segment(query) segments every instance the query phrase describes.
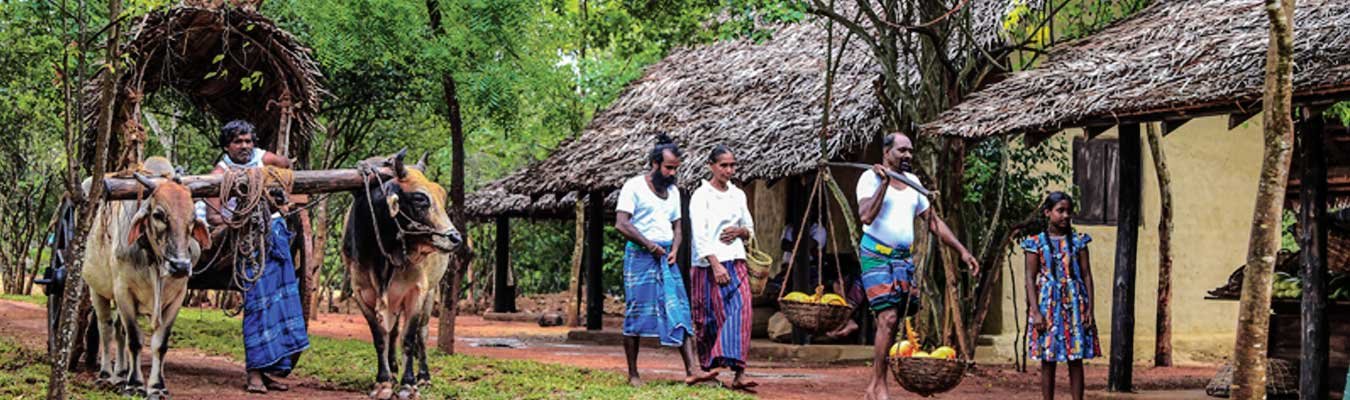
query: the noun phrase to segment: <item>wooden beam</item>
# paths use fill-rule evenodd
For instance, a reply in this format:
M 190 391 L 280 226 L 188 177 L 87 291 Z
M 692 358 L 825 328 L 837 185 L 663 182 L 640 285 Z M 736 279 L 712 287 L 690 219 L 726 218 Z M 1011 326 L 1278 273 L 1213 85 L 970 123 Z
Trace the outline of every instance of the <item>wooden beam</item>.
M 515 288 L 510 279 L 510 225 L 508 217 L 496 217 L 496 232 L 495 255 L 493 312 L 501 313 L 516 312 L 515 299 L 516 295 Z
M 1232 130 L 1235 129 L 1260 113 L 1259 108 L 1254 111 L 1245 113 L 1230 113 L 1228 120 L 1228 130 Z
M 1324 398 L 1328 391 L 1327 371 L 1328 367 L 1329 340 L 1326 313 L 1328 295 L 1326 255 L 1327 235 L 1327 179 L 1326 160 L 1322 143 L 1324 123 L 1319 112 L 1297 126 L 1299 136 L 1298 155 L 1301 161 L 1301 180 L 1309 183 L 1300 187 L 1301 208 L 1300 213 L 1299 245 L 1301 249 L 1302 283 L 1303 287 L 1301 303 L 1302 345 L 1300 360 L 1299 399 L 1307 400 Z
M 1112 126 L 1101 125 L 1103 126 L 1087 126 L 1083 128 L 1086 134 L 1086 140 L 1090 141 L 1094 139 L 1102 134 L 1111 128 Z
M 1163 136 L 1166 136 L 1173 132 L 1185 124 L 1192 120 L 1187 118 L 1185 119 L 1169 119 L 1161 121 L 1161 125 Z
M 1135 317 L 1135 293 L 1137 248 L 1141 209 L 1140 204 L 1141 182 L 1141 159 L 1140 126 L 1136 124 L 1119 126 L 1118 210 L 1117 235 L 1113 289 L 1111 335 L 1108 383 L 1108 390 L 1112 392 L 1131 392 Z
M 605 195 L 603 191 L 591 191 L 586 206 L 586 235 L 585 239 L 586 273 L 586 330 L 600 330 L 604 327 L 602 319 L 604 311 L 603 279 L 604 213 Z
M 357 169 L 337 169 L 333 170 L 305 170 L 293 171 L 292 194 L 310 194 L 340 192 L 357 189 L 363 187 L 363 178 Z M 133 178 L 106 177 L 104 181 L 107 191 L 105 200 L 131 200 L 149 195 L 145 187 Z M 218 197 L 223 175 L 193 175 L 181 177 L 182 183 L 188 187 L 194 197 Z M 382 180 L 393 179 L 394 175 L 388 167 L 381 167 L 378 171 Z M 235 172 L 239 184 L 247 184 L 247 179 L 243 171 Z

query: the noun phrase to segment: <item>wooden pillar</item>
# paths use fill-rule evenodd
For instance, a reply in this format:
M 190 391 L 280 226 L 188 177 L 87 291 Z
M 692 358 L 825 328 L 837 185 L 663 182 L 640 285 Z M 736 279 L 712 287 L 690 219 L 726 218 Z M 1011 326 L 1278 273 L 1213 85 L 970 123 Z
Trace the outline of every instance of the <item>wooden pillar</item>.
M 605 208 L 603 191 L 591 191 L 586 206 L 586 243 L 585 247 L 586 269 L 586 330 L 600 330 L 604 327 L 602 322 L 604 301 L 603 288 L 603 256 L 604 214 Z
M 1113 288 L 1111 335 L 1108 384 L 1108 390 L 1112 392 L 1132 392 L 1132 373 L 1135 315 L 1136 261 L 1141 209 L 1141 158 L 1140 126 L 1136 124 L 1119 125 L 1118 211 L 1117 234 Z
M 515 291 L 509 279 L 510 270 L 510 232 L 509 217 L 499 216 L 496 219 L 496 230 L 493 311 L 499 313 L 516 311 L 515 302 Z
M 1325 314 L 1328 296 L 1326 284 L 1327 278 L 1326 251 L 1327 237 L 1327 178 L 1326 161 L 1323 145 L 1324 123 L 1320 113 L 1315 113 L 1309 119 L 1298 125 L 1299 151 L 1298 155 L 1301 161 L 1300 214 L 1299 244 L 1301 249 L 1301 259 L 1303 288 L 1301 304 L 1302 344 L 1300 361 L 1299 398 L 1307 400 L 1324 398 L 1328 391 L 1327 375 L 1329 346 L 1328 325 Z

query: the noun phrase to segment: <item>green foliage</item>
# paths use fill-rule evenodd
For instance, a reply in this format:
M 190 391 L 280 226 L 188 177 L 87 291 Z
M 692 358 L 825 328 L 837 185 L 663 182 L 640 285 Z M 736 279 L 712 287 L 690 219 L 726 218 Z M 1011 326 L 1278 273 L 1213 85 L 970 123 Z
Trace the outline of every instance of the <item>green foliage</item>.
M 1343 125 L 1350 126 L 1350 101 L 1343 101 L 1333 104 L 1325 113 L 1325 115 L 1338 121 Z

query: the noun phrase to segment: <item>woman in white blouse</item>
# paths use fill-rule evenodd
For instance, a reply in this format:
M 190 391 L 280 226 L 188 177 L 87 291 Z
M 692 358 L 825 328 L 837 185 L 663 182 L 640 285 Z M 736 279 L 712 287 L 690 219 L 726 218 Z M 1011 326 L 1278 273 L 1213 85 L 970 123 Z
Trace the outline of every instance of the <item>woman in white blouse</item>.
M 691 271 L 691 305 L 700 362 L 704 370 L 726 367 L 736 374 L 729 388 L 749 391 L 758 384 L 744 379 L 744 371 L 750 343 L 752 316 L 751 294 L 746 259 L 746 242 L 753 236 L 753 222 L 747 206 L 746 195 L 730 181 L 736 170 L 736 158 L 725 145 L 716 145 L 707 160 L 713 179 L 704 182 L 692 195 L 689 210 L 692 226 L 694 259 Z

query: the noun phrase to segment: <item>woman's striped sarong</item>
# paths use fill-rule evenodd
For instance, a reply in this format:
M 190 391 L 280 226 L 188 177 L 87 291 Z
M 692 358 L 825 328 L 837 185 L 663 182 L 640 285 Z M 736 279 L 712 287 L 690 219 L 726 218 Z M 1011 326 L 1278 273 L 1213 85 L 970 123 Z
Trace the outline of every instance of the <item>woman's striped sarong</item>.
M 665 257 L 652 254 L 630 241 L 625 248 L 624 277 L 626 308 L 623 329 L 624 336 L 658 337 L 662 345 L 674 347 L 681 346 L 687 336 L 691 336 L 694 332 L 689 305 L 681 274 L 677 265 L 667 263 Z M 657 243 L 670 252 L 671 243 Z
M 706 370 L 721 367 L 743 369 L 751 340 L 752 314 L 751 295 L 745 260 L 723 261 L 731 280 L 725 285 L 717 285 L 711 266 L 691 268 L 693 318 L 697 325 L 696 334 L 700 364 Z

